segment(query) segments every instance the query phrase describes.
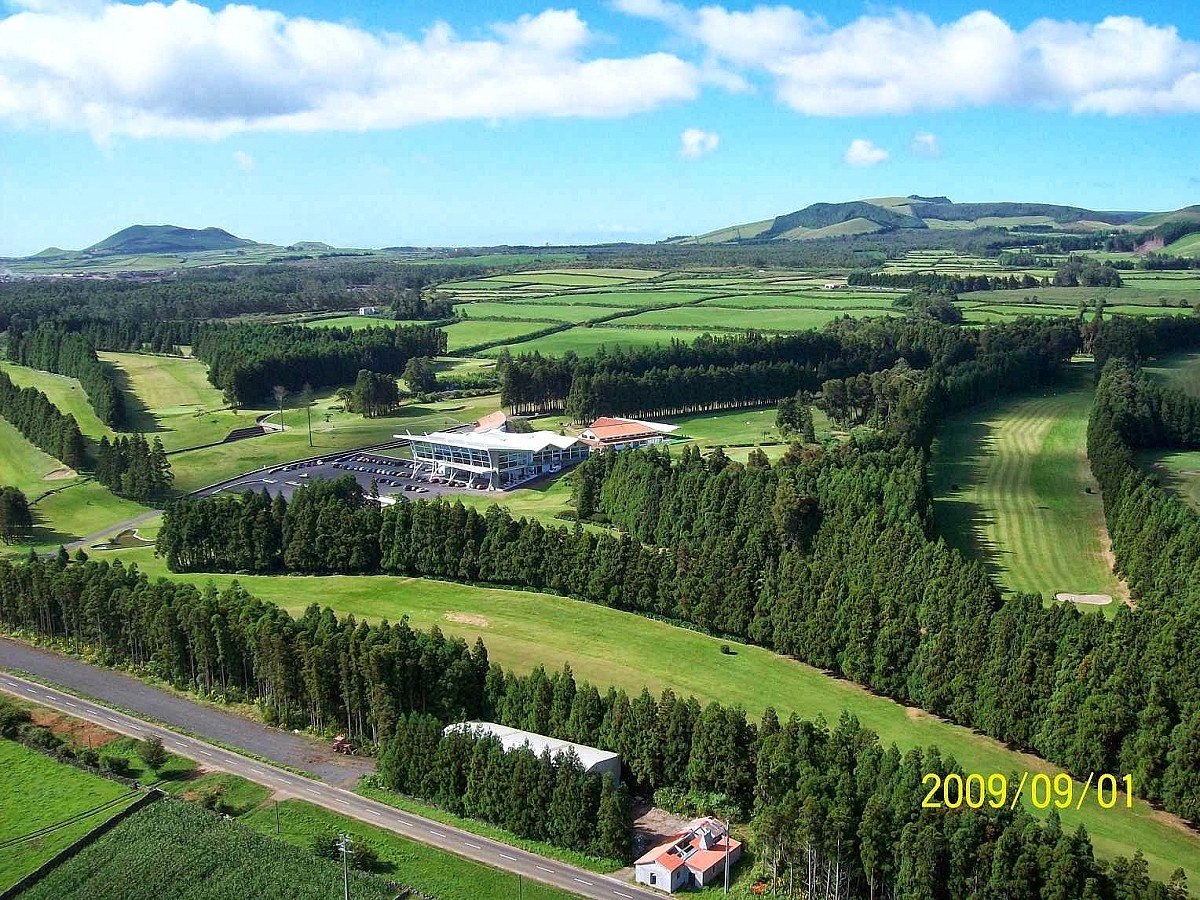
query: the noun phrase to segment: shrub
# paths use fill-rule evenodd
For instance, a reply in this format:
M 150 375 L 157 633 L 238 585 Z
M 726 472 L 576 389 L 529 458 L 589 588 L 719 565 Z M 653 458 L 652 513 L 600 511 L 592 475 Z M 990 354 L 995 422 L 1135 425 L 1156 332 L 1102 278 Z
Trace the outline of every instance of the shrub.
M 151 769 L 157 770 L 166 760 L 166 752 L 162 740 L 157 736 L 152 736 L 138 742 L 136 747 L 138 755 Z

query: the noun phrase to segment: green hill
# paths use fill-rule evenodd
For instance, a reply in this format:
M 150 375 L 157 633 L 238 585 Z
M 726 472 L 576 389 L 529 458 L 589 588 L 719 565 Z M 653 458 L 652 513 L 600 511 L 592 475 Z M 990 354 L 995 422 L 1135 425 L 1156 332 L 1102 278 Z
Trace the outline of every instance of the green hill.
M 837 203 L 814 203 L 802 209 L 759 222 L 725 227 L 699 236 L 676 239 L 672 242 L 693 243 L 710 243 L 808 240 L 825 237 L 951 227 L 967 228 L 980 227 L 1011 228 L 1035 224 L 1075 231 L 1104 229 L 1139 221 L 1146 215 L 1140 212 L 1104 211 L 1052 204 L 1020 202 L 955 203 L 945 196 L 888 197 Z
M 135 225 L 124 229 L 87 248 L 82 252 L 95 256 L 193 252 L 234 249 L 241 247 L 254 246 L 256 242 L 237 237 L 219 228 L 190 229 L 171 225 Z

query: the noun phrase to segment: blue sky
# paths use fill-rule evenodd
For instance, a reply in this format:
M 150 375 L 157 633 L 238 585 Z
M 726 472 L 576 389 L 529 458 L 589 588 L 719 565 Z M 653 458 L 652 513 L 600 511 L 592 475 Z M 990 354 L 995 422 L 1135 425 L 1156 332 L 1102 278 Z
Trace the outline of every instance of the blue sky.
M 956 200 L 1033 200 L 1114 209 L 1167 209 L 1200 202 L 1200 4 L 1119 2 L 782 3 L 613 0 L 586 3 L 472 2 L 358 4 L 351 15 L 328 0 L 293 0 L 256 5 L 122 4 L 93 0 L 11 0 L 0 8 L 0 255 L 25 255 L 51 245 L 79 249 L 132 222 L 216 226 L 262 241 L 322 240 L 340 246 L 537 244 L 659 239 L 772 216 L 816 202 L 913 193 L 947 195 Z

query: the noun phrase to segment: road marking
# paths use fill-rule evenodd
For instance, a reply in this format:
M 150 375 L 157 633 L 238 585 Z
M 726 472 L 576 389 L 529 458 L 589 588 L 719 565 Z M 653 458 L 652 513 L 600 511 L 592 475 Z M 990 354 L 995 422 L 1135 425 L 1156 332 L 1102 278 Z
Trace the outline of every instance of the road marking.
M 213 754 L 207 750 L 201 749 L 198 751 L 203 755 L 204 755 L 210 758 L 214 758 Z
M 484 848 L 480 845 L 476 844 L 466 841 L 461 841 L 464 845 L 478 850 L 482 850 Z
M 428 829 L 429 833 L 436 836 L 443 838 L 447 836 L 443 833 L 430 829 Z
M 412 828 L 410 827 L 415 827 L 412 822 L 402 819 L 397 819 L 402 826 Z
M 347 800 L 337 797 L 333 797 L 334 801 L 342 804 L 348 806 L 352 805 Z
M 573 880 L 579 883 L 590 886 L 594 886 L 594 883 L 574 876 Z
M 618 896 L 625 898 L 629 898 L 629 900 L 634 900 L 633 896 L 614 889 L 612 892 Z
M 517 858 L 504 853 L 499 854 L 500 857 L 510 861 L 519 861 Z
M 251 768 L 250 771 L 254 774 L 259 776 L 263 776 L 265 777 L 267 773 L 259 769 Z
M 539 865 L 535 865 L 536 869 L 546 872 L 551 873 L 554 871 L 548 868 Z

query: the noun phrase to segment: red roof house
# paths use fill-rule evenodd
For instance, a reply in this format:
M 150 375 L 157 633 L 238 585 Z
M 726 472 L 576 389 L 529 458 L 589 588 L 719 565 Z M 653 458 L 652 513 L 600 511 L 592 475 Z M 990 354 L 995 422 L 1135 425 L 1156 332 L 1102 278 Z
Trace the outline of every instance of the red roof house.
M 743 843 L 729 837 L 724 824 L 714 818 L 702 818 L 689 823 L 688 829 L 673 835 L 669 841 L 650 850 L 635 862 L 636 881 L 671 893 L 686 887 L 702 887 L 724 872 L 727 858 L 730 868 L 740 859 Z

